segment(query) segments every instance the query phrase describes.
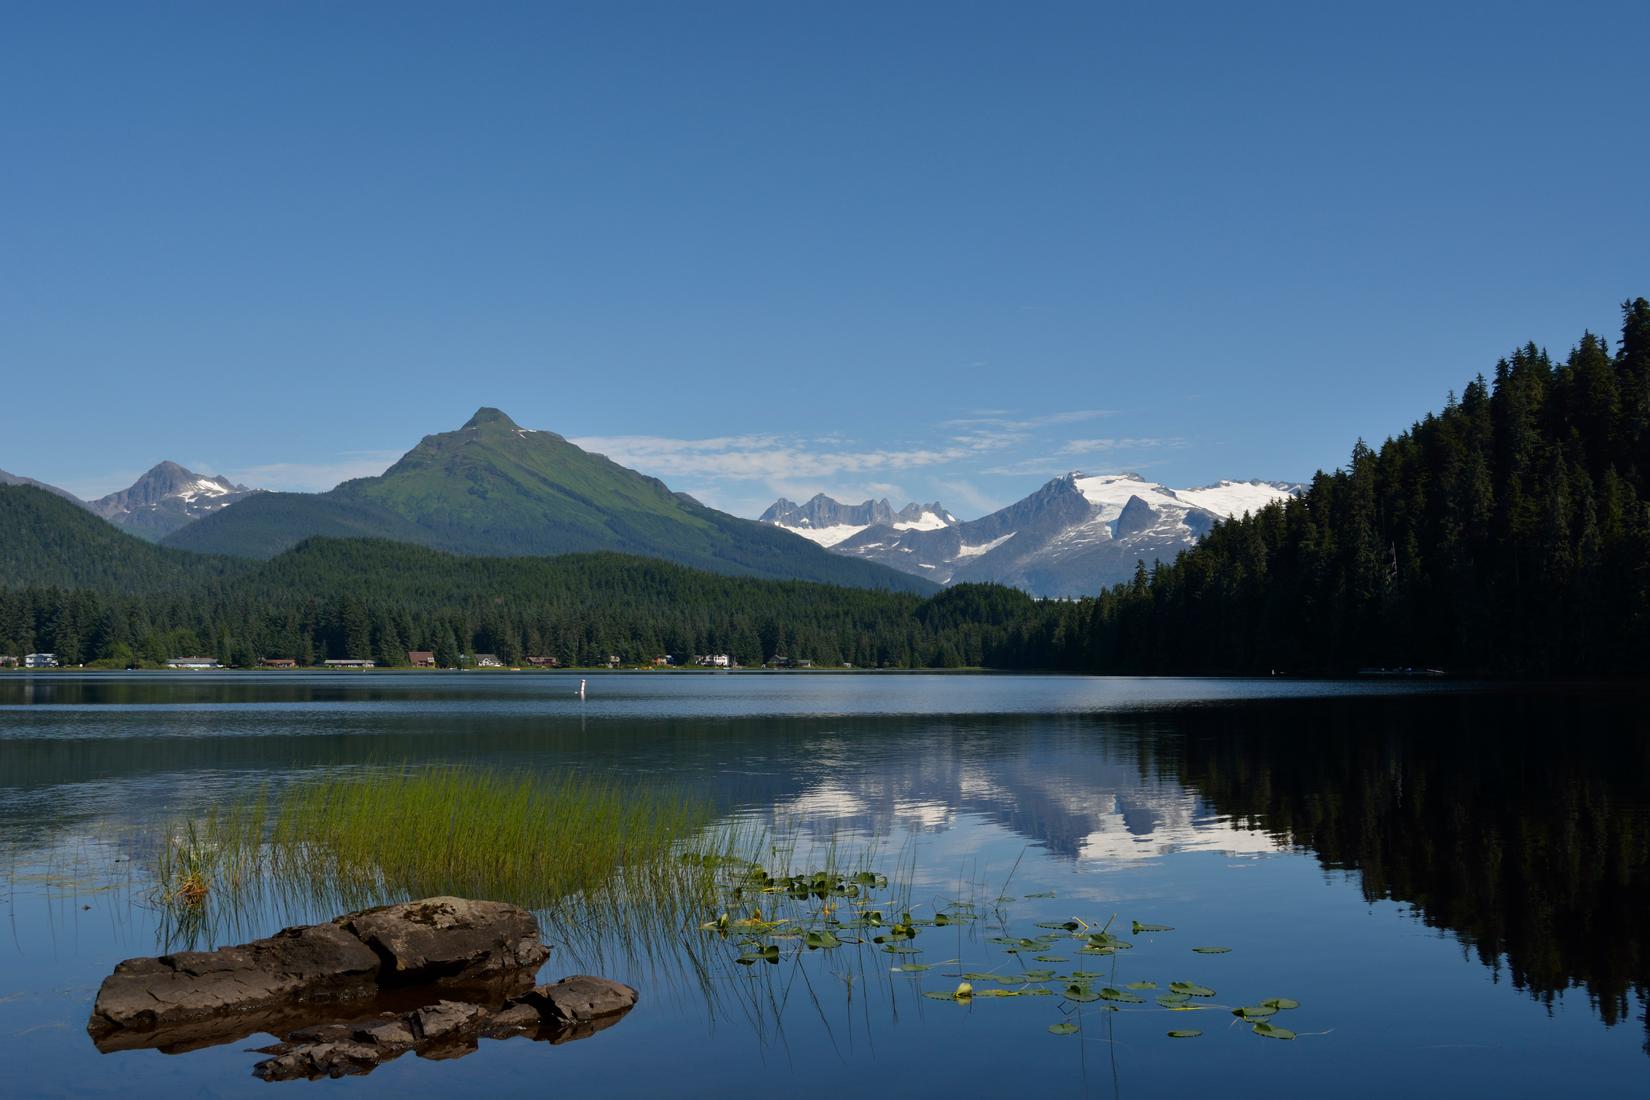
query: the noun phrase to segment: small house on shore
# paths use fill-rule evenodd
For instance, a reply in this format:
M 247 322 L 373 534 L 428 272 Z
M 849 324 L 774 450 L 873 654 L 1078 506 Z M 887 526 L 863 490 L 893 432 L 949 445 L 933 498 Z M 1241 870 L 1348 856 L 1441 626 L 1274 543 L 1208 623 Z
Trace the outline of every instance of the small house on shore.
M 296 660 L 291 658 L 264 658 L 259 660 L 259 667 L 263 668 L 278 669 L 291 669 L 296 668 L 297 664 Z
M 410 665 L 415 668 L 436 668 L 436 659 L 433 651 L 408 651 L 407 658 Z
M 731 660 L 728 654 L 713 654 L 711 655 L 699 655 L 695 657 L 695 664 L 703 667 L 726 668 L 731 667 Z
M 22 660 L 19 657 L 12 655 L 0 655 L 0 668 L 18 668 Z
M 30 653 L 23 658 L 23 664 L 25 668 L 53 668 L 58 667 L 59 663 L 54 653 Z
M 548 656 L 530 656 L 525 658 L 525 662 L 530 666 L 538 668 L 556 668 L 560 666 L 559 658 Z
M 493 654 L 481 653 L 476 653 L 474 663 L 477 668 L 502 668 L 506 667 L 504 662 L 497 656 Z
M 322 662 L 323 666 L 329 668 L 352 670 L 373 669 L 376 665 L 375 661 L 364 659 L 329 659 Z

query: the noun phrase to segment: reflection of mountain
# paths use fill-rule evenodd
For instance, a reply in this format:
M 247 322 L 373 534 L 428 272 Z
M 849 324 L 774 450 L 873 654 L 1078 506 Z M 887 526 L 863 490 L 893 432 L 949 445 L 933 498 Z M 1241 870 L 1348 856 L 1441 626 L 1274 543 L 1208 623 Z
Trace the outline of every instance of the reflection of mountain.
M 950 828 L 961 813 L 990 820 L 1063 857 L 1089 862 L 1137 861 L 1190 850 L 1250 853 L 1276 851 L 1279 843 L 1264 834 L 1235 827 L 1209 812 L 1201 801 L 1172 778 L 1166 781 L 1140 769 L 1132 752 L 1108 739 L 1083 737 L 1091 722 L 1068 719 L 1038 722 L 1035 732 L 1018 723 L 1007 743 L 976 738 L 926 738 L 908 745 L 905 753 L 860 767 L 846 760 L 792 797 L 775 799 L 767 816 L 776 823 L 795 823 L 822 833 L 852 831 L 883 836 L 904 829 L 929 831 Z

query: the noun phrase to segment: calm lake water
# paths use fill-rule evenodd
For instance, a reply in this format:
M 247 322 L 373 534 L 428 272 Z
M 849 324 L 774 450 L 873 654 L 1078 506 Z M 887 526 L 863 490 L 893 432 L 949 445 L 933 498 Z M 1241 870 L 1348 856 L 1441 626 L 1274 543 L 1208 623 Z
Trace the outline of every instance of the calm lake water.
M 588 700 L 573 698 L 577 679 L 551 674 L 218 674 L 0 675 L 0 1095 L 238 1095 L 300 1090 L 366 1096 L 529 1095 L 588 1089 L 615 1096 L 885 1093 L 893 1095 L 1587 1095 L 1650 1092 L 1650 694 L 1628 687 L 1517 689 L 1434 684 L 924 675 L 611 675 L 591 677 Z M 639 954 L 557 939 L 544 980 L 588 969 L 637 986 L 641 1004 L 615 1027 L 577 1043 L 489 1042 L 452 1062 L 403 1057 L 360 1079 L 269 1085 L 250 1076 L 256 1038 L 185 1053 L 95 1051 L 84 1027 L 98 984 L 120 959 L 168 949 L 146 876 L 160 825 L 271 784 L 338 770 L 439 762 L 587 773 L 688 787 L 712 799 L 724 818 L 795 836 L 801 864 L 812 847 L 874 848 L 883 871 L 900 864 L 919 917 L 974 899 L 988 919 L 920 932 L 904 955 L 869 945 L 788 955 L 779 966 L 726 966 L 733 949 L 691 929 L 673 930 Z M 1072 1003 L 1056 993 L 951 1004 L 922 994 L 953 989 L 961 972 L 1075 971 L 1085 963 L 1115 984 L 1156 982 L 1138 1004 Z M 1100 926 L 1115 914 L 1114 932 L 1138 920 L 1174 928 L 1132 935 L 1133 949 L 1094 960 L 1039 940 L 1040 963 L 999 943 L 1074 917 Z M 1229 1009 L 1287 996 L 1294 1042 L 1260 1038 Z M 1172 1013 L 1154 1002 L 1176 980 L 1216 990 L 1204 1011 Z M 219 934 L 228 943 L 275 932 L 293 912 L 268 909 Z

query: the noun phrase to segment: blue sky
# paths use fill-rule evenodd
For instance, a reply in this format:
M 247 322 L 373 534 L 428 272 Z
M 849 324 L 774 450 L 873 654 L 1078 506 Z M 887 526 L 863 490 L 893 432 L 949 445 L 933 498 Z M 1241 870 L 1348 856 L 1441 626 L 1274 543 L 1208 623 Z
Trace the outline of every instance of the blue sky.
M 1532 339 L 1562 353 L 1586 327 L 1614 336 L 1622 299 L 1650 293 L 1650 146 L 1643 133 L 1650 74 L 1636 54 L 1650 20 L 1644 3 L 1588 4 L 623 3 L 257 3 L 9 5 L 0 46 L 0 467 L 96 496 L 166 457 L 263 487 L 316 489 L 383 466 L 427 433 L 455 428 L 484 403 L 586 443 L 730 510 L 752 515 L 778 494 L 941 500 L 965 518 L 1018 498 L 1061 471 L 1134 469 L 1175 486 L 1231 477 L 1300 478 L 1404 427 L 1514 345 Z

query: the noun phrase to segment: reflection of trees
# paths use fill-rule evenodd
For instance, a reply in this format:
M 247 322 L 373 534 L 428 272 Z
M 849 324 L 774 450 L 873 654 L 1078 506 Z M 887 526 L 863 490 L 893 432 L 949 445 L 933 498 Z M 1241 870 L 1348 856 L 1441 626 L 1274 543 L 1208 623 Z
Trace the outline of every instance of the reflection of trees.
M 1326 867 L 1358 871 L 1366 898 L 1408 901 L 1428 925 L 1449 930 L 1486 965 L 1545 1003 L 1570 986 L 1582 987 L 1601 1018 L 1611 1026 L 1629 1016 L 1631 997 L 1650 1002 L 1650 723 L 1631 703 L 1521 696 L 1411 700 L 1318 701 L 1188 712 L 1181 737 L 1142 739 L 1142 750 L 1241 823 L 1311 849 Z

